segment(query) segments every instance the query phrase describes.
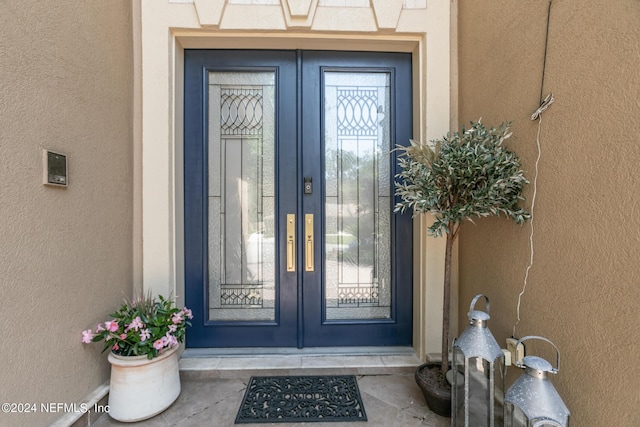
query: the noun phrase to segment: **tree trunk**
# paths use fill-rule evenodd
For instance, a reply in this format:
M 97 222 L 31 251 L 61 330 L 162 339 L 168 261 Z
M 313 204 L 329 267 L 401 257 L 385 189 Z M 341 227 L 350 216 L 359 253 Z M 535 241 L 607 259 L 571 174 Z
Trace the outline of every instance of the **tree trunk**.
M 449 233 L 446 234 L 446 245 L 445 260 L 444 283 L 443 310 L 442 341 L 442 357 L 441 368 L 443 376 L 445 375 L 449 368 L 448 358 L 449 352 L 449 340 L 450 318 L 450 305 L 451 283 L 451 263 L 453 242 L 455 238 L 453 231 L 453 224 L 450 224 Z

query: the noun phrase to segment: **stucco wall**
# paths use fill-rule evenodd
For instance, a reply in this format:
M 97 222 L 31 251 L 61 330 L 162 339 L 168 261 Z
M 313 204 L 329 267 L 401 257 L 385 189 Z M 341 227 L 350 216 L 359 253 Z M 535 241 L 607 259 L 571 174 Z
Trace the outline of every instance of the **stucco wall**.
M 108 364 L 99 344 L 88 346 L 81 344 L 81 331 L 103 320 L 132 290 L 132 50 L 131 5 L 128 1 L 58 1 L 24 0 L 0 2 L 0 214 L 0 322 L 2 333 L 0 356 L 0 402 L 37 403 L 37 414 L 0 414 L 0 425 L 25 426 L 47 425 L 65 414 L 41 412 L 40 403 L 77 403 L 108 379 Z M 68 156 L 70 175 L 67 190 L 42 185 L 42 148 L 61 152 Z
M 554 92 L 555 102 L 543 115 L 538 189 L 534 215 L 534 259 L 521 307 L 517 336 L 542 335 L 559 346 L 562 356 L 560 374 L 552 379 L 572 413 L 572 426 L 640 426 L 640 395 L 637 384 L 640 373 L 636 357 L 640 349 L 637 306 L 640 302 L 640 219 L 638 205 L 639 174 L 640 86 L 640 3 L 636 0 L 591 0 L 585 1 L 555 0 L 552 5 L 544 93 Z M 528 177 L 533 181 L 536 156 L 536 134 L 538 122 L 528 120 L 539 101 L 548 5 L 547 1 L 490 0 L 481 2 L 463 1 L 459 3 L 459 119 L 462 124 L 481 116 L 486 124 L 515 119 L 513 148 L 520 154 Z M 521 228 L 503 219 L 487 219 L 463 227 L 460 243 L 460 325 L 474 294 L 482 292 L 491 296 L 491 328 L 501 344 L 511 334 L 516 320 L 516 307 L 529 259 L 529 224 Z M 527 190 L 527 205 L 531 205 L 533 184 Z M 510 381 L 520 373 L 511 369 Z

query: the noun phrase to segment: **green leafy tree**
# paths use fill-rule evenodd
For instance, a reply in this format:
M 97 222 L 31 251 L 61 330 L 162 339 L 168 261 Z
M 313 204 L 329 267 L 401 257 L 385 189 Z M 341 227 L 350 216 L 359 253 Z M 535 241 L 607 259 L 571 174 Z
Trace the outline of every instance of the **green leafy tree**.
M 398 161 L 402 171 L 396 177 L 396 195 L 402 199 L 395 206 L 394 212 L 410 210 L 415 214 L 429 212 L 435 214 L 435 221 L 428 231 L 430 235 L 439 236 L 446 235 L 441 372 L 443 376 L 448 370 L 451 263 L 452 246 L 465 219 L 473 223 L 473 218 L 504 214 L 520 225 L 530 218 L 529 212 L 519 206 L 519 202 L 524 200 L 522 193 L 524 185 L 529 183 L 524 175 L 517 155 L 504 146 L 504 141 L 510 137 L 510 122 L 503 123 L 497 128 L 488 129 L 479 121 L 471 123 L 471 127 L 433 141 L 429 144 L 411 140 L 409 147 L 398 146 L 397 150 L 402 151 Z

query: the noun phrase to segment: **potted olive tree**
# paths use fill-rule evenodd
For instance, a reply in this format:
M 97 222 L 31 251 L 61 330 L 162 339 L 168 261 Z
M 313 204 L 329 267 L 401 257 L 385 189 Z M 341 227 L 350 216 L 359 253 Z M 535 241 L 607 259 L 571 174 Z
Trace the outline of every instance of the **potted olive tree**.
M 510 122 L 503 123 L 497 128 L 487 129 L 479 120 L 468 128 L 429 143 L 411 140 L 409 147 L 400 146 L 396 149 L 402 152 L 398 159 L 402 171 L 397 175 L 396 194 L 402 200 L 395 205 L 395 212 L 410 210 L 415 214 L 429 212 L 435 214 L 435 221 L 428 231 L 432 236 L 446 236 L 442 338 L 442 363 L 433 365 L 422 365 L 416 373 L 416 380 L 423 390 L 430 408 L 441 415 L 450 416 L 451 388 L 445 377 L 449 367 L 450 293 L 452 248 L 463 222 L 467 220 L 473 222 L 473 218 L 502 214 L 520 224 L 530 217 L 529 212 L 518 205 L 524 199 L 522 195 L 523 186 L 528 183 L 524 175 L 517 155 L 504 146 L 504 141 L 510 137 Z M 430 402 L 431 398 L 439 399 L 441 403 Z

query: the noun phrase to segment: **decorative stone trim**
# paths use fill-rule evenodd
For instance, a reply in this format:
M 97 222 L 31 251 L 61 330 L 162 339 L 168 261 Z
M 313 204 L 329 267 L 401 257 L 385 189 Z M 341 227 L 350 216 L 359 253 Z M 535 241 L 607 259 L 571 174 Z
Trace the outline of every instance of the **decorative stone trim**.
M 294 28 L 305 28 L 324 31 L 358 31 L 373 32 L 378 30 L 385 31 L 402 31 L 400 21 L 403 10 L 414 11 L 421 9 L 426 10 L 426 0 L 167 0 L 171 3 L 189 3 L 194 5 L 200 26 L 225 29 L 268 30 Z M 252 16 L 256 19 L 246 19 Z
M 286 2 L 286 7 L 283 7 L 287 28 L 309 28 L 312 26 L 318 3 L 318 0 L 282 0 Z
M 195 7 L 198 17 L 201 26 L 211 26 L 218 27 L 226 5 L 226 0 L 194 0 Z
M 379 29 L 396 29 L 403 6 L 404 0 L 371 0 L 371 4 L 376 18 L 377 24 Z
M 289 11 L 291 17 L 300 17 L 305 18 L 309 16 L 310 8 L 312 0 L 286 0 L 286 4 Z M 313 2 L 314 4 L 314 11 L 317 4 L 317 0 Z
M 319 0 L 319 6 L 324 7 L 347 7 L 351 8 L 358 7 L 369 7 L 369 0 Z

